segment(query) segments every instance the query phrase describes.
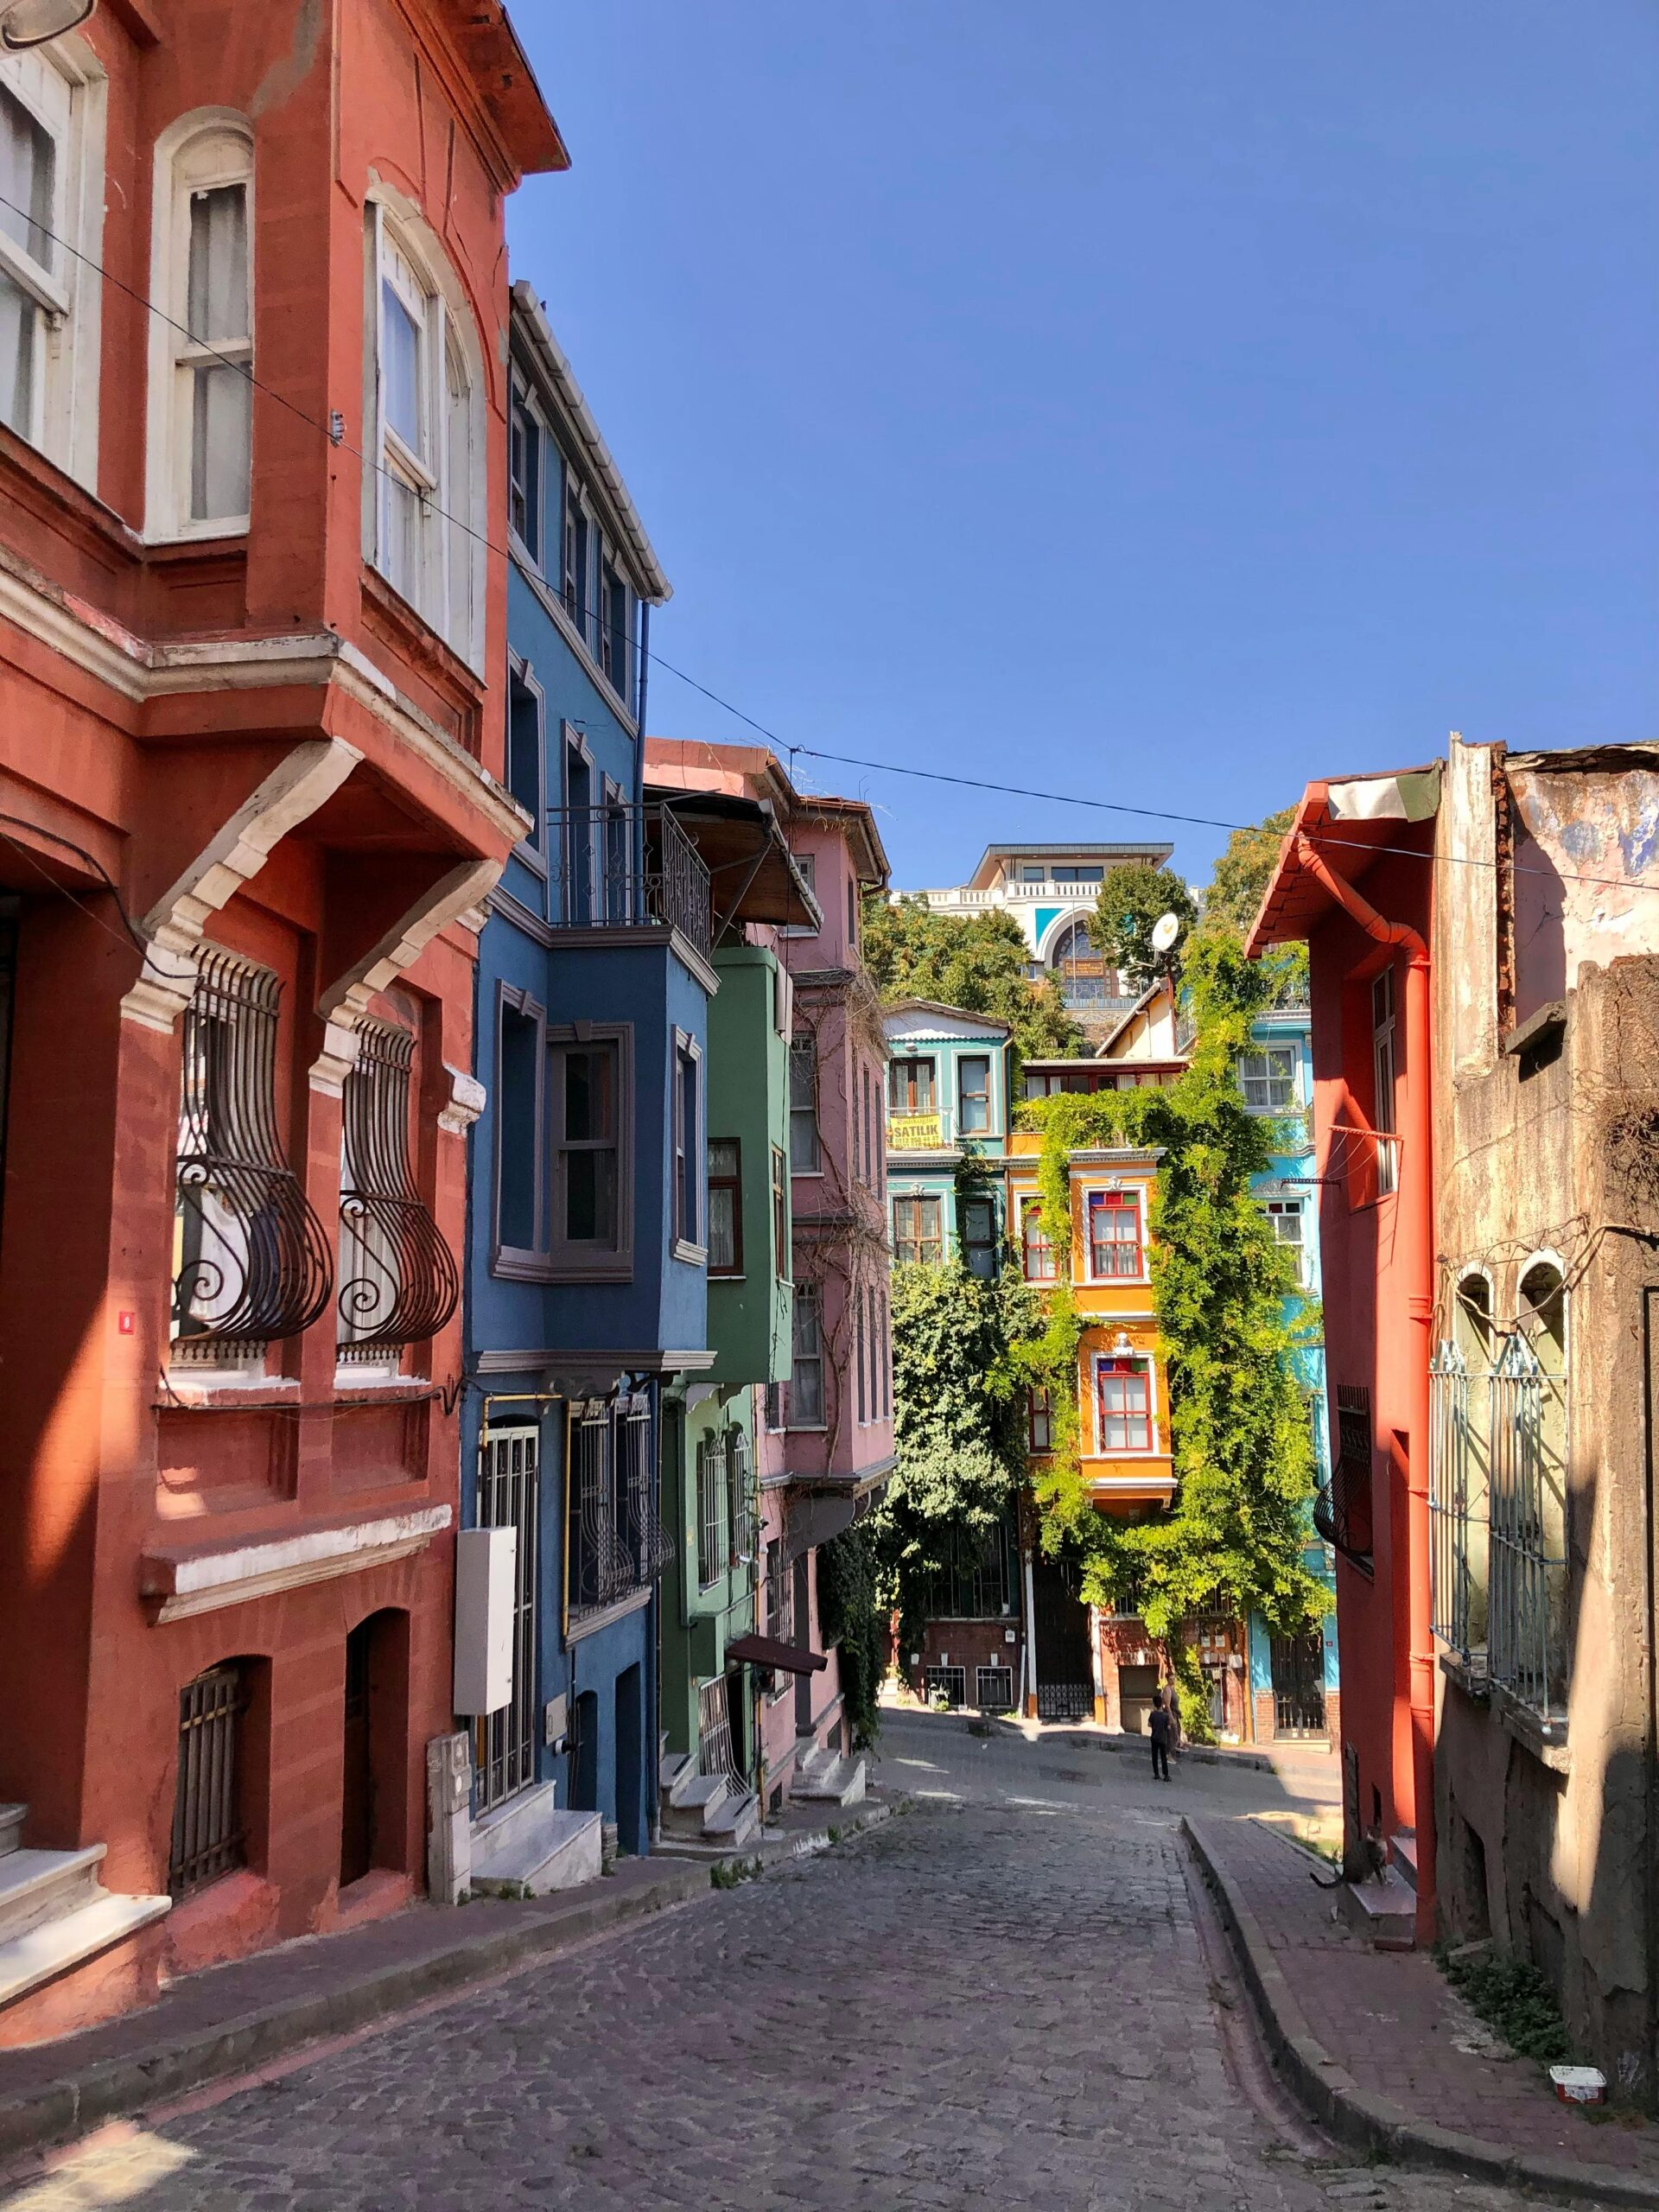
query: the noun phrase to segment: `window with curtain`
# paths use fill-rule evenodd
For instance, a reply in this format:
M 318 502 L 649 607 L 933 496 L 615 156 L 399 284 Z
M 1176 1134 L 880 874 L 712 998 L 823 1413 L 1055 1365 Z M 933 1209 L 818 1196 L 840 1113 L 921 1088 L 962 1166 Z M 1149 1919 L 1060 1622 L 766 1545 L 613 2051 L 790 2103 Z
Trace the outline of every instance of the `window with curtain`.
M 738 1140 L 711 1140 L 709 1145 L 709 1225 L 708 1269 L 710 1276 L 736 1276 L 742 1273 L 740 1150 Z
M 1020 1216 L 1023 1271 L 1026 1280 L 1033 1281 L 1051 1281 L 1056 1279 L 1057 1272 L 1054 1249 L 1044 1228 L 1040 1205 L 1033 1201 L 1026 1201 Z
M 462 323 L 434 274 L 435 248 L 423 248 L 378 203 L 369 216 L 371 414 L 374 428 L 372 497 L 365 503 L 373 564 L 411 607 L 462 657 L 477 665 L 481 655 L 481 566 L 485 537 L 483 447 L 474 375 Z
M 1241 1086 L 1248 1107 L 1252 1113 L 1277 1114 L 1290 1112 L 1298 1104 L 1297 1062 L 1299 1055 L 1295 1048 L 1273 1046 L 1243 1053 L 1239 1065 Z
M 801 1285 L 797 1287 L 793 1306 L 792 1339 L 792 1369 L 787 1403 L 788 1427 L 794 1428 L 818 1428 L 825 1424 L 821 1287 L 816 1285 Z
M 816 1036 L 810 1031 L 798 1033 L 791 1041 L 790 1053 L 790 1164 L 793 1173 L 821 1173 L 821 1155 L 817 1112 L 817 1060 Z
M 937 1196 L 896 1197 L 893 1202 L 895 1256 L 901 1262 L 938 1264 L 943 1258 L 942 1224 L 942 1199 Z

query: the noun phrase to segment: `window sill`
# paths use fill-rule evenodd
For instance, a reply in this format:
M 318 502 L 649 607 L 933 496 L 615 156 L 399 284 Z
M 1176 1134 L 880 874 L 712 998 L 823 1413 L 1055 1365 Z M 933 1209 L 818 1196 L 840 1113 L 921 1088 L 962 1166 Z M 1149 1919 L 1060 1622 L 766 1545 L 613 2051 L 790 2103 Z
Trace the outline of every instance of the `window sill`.
M 699 1268 L 706 1267 L 707 1255 L 706 1248 L 677 1238 L 671 1248 L 671 1256 L 675 1261 Z
M 552 1278 L 552 1263 L 549 1256 L 522 1249 L 503 1247 L 493 1253 L 488 1267 L 492 1276 L 503 1281 L 545 1283 Z
M 545 1271 L 534 1279 L 552 1284 L 610 1283 L 626 1283 L 633 1281 L 632 1258 L 612 1255 L 585 1260 L 562 1254 L 545 1263 Z
M 604 1607 L 569 1616 L 565 1627 L 563 1641 L 568 1647 L 644 1609 L 654 1593 L 654 1586 L 648 1585 Z
M 297 1377 L 272 1376 L 263 1372 L 226 1370 L 216 1374 L 194 1369 L 181 1372 L 169 1369 L 165 1375 L 162 1396 L 156 1404 L 162 1411 L 170 1407 L 201 1407 L 229 1400 L 252 1408 L 288 1404 L 300 1399 L 301 1383 Z
M 415 1402 L 434 1395 L 429 1378 L 407 1375 L 401 1372 L 374 1375 L 337 1369 L 334 1383 L 337 1402 Z
M 748 1279 L 742 1269 L 715 1269 L 711 1268 L 708 1270 L 710 1281 L 741 1282 Z
M 408 601 L 391 582 L 371 560 L 364 559 L 360 569 L 361 597 L 400 632 L 400 640 L 413 654 L 432 661 L 474 700 L 480 702 L 486 686 L 486 679 L 415 603 Z
M 251 517 L 243 517 L 178 524 L 143 531 L 145 546 L 158 550 L 175 546 L 194 550 L 219 545 L 229 550 L 244 550 L 251 531 Z

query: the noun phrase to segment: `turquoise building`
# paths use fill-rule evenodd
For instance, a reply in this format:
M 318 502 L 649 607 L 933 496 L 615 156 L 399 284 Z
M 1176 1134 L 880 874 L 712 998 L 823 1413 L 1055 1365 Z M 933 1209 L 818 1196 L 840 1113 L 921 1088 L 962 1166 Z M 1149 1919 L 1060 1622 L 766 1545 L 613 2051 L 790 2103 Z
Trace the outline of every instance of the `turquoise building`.
M 970 1271 L 988 1279 L 1001 1269 L 1006 1212 L 1001 1179 L 1012 1111 L 1008 1026 L 999 1020 L 914 999 L 888 1008 L 883 1021 L 888 1046 L 887 1141 L 889 1228 L 895 1261 L 942 1262 L 959 1255 Z M 979 1162 L 979 1173 L 963 1174 L 969 1161 Z

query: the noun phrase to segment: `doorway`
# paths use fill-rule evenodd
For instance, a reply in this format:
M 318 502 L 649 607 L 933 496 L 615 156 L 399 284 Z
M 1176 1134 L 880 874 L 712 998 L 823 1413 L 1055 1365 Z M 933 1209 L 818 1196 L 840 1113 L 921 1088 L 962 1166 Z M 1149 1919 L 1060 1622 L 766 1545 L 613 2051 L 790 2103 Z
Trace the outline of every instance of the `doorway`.
M 632 1854 L 640 1851 L 642 1727 L 641 1668 L 637 1662 L 617 1676 L 614 1687 L 614 1739 L 616 1818 L 620 1849 Z
M 1280 1737 L 1323 1736 L 1327 1732 L 1325 1699 L 1325 1644 L 1322 1631 L 1316 1630 L 1297 1637 L 1274 1636 L 1271 1642 L 1271 1664 L 1275 1716 L 1275 1734 Z
M 345 1642 L 342 1732 L 342 1788 L 339 1886 L 343 1890 L 377 1867 L 402 1867 L 406 1861 L 402 1818 L 406 1794 L 405 1719 L 408 1650 L 408 1615 L 390 1608 L 368 1617 L 348 1633 Z
M 534 1425 L 488 1430 L 480 1440 L 477 1497 L 477 1526 L 514 1529 L 518 1537 L 513 1637 L 512 1696 L 505 1706 L 474 1723 L 474 1816 L 481 1815 L 534 1783 L 537 1772 L 539 1553 L 539 1429 Z
M 1069 1561 L 1033 1558 L 1032 1577 L 1038 1712 L 1041 1719 L 1090 1720 L 1094 1713 L 1093 1667 L 1090 1650 L 1089 1611 L 1077 1594 L 1076 1571 Z
M 599 1703 L 597 1694 L 590 1691 L 578 1694 L 572 1707 L 570 1809 L 590 1811 L 599 1810 Z

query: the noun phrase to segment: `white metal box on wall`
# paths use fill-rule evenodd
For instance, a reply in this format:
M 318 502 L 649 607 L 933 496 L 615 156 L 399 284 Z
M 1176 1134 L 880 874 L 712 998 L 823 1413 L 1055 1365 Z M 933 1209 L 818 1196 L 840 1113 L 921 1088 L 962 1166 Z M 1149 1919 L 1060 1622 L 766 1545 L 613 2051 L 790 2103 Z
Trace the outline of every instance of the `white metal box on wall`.
M 512 1527 L 465 1529 L 457 1535 L 454 1681 L 454 1710 L 461 1715 L 480 1716 L 503 1708 L 512 1698 L 518 1532 Z

